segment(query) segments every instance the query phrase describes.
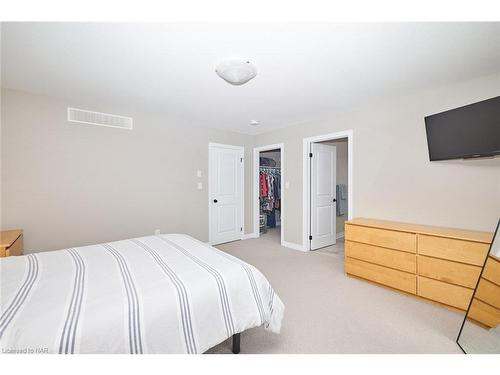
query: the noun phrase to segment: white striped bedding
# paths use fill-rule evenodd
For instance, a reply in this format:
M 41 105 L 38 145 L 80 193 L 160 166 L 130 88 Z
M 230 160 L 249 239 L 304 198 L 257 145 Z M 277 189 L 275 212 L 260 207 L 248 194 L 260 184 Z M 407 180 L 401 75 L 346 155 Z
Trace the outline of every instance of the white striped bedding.
M 265 277 L 254 267 L 230 255 L 185 235 L 167 234 L 102 244 L 0 259 L 0 338 L 2 353 L 202 353 L 235 334 L 260 325 L 273 332 L 279 333 L 284 310 L 283 304 Z

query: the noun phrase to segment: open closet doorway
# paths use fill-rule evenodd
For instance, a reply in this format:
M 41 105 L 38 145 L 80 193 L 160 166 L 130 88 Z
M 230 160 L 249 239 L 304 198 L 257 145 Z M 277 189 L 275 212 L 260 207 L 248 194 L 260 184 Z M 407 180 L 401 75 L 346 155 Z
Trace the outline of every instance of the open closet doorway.
M 344 222 L 352 217 L 352 131 L 347 131 L 304 139 L 304 195 L 303 199 L 304 215 L 303 225 L 304 231 L 304 251 L 321 249 L 321 251 L 337 254 L 344 254 Z
M 268 240 L 279 244 L 283 244 L 284 222 L 283 207 L 284 167 L 284 148 L 283 144 L 276 144 L 254 148 L 254 236 L 259 237 L 263 236 Z

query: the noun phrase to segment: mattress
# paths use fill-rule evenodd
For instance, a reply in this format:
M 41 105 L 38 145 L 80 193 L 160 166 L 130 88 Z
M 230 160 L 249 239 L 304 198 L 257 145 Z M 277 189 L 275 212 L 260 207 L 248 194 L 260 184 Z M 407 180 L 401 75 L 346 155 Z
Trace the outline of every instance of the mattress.
M 167 234 L 132 239 L 101 244 L 0 259 L 0 344 L 2 353 L 202 353 L 235 334 L 253 327 L 261 326 L 275 333 L 279 333 L 284 312 L 284 305 L 262 273 L 250 264 L 186 235 L 180 234 Z

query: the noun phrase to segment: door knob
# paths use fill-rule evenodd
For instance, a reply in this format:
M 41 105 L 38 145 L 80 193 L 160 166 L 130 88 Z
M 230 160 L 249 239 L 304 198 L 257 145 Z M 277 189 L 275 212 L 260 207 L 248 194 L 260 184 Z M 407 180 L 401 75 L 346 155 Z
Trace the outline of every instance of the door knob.
M 336 202 L 336 198 L 333 198 L 333 202 Z
M 214 199 L 213 202 L 216 203 L 219 201 L 216 199 Z

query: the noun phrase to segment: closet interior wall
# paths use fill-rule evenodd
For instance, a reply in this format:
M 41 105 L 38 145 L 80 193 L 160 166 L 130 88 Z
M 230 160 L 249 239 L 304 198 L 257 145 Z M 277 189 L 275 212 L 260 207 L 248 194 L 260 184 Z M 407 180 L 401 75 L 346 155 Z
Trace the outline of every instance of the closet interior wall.
M 347 193 L 348 187 L 348 141 L 346 137 L 333 140 L 325 141 L 319 143 L 336 146 L 336 180 L 337 184 L 336 189 L 336 197 L 337 201 L 336 214 L 336 228 L 337 238 L 341 238 L 344 237 L 345 225 L 345 221 L 347 221 L 348 215 Z

